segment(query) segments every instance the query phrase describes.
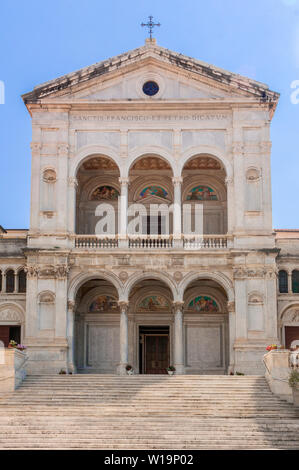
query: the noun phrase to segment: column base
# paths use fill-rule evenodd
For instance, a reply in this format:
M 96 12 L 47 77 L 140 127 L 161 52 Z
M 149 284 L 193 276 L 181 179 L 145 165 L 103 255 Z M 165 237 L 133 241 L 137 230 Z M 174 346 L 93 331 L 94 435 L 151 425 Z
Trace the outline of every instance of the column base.
M 175 374 L 178 375 L 185 375 L 185 366 L 181 364 L 174 364 L 175 370 L 176 368 Z
M 74 374 L 78 373 L 77 372 L 76 366 L 72 363 L 70 363 L 67 368 L 68 373 Z
M 122 376 L 127 375 L 127 373 L 126 369 L 127 363 L 122 363 L 118 365 L 116 371 L 117 375 L 121 375 Z

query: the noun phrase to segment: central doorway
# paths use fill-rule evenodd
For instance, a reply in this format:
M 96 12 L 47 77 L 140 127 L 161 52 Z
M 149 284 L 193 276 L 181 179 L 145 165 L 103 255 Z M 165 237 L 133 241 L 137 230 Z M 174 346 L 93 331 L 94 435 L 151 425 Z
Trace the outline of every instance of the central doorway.
M 139 343 L 140 345 L 139 354 L 140 374 L 167 374 L 166 368 L 170 365 L 169 340 L 169 326 L 139 326 Z

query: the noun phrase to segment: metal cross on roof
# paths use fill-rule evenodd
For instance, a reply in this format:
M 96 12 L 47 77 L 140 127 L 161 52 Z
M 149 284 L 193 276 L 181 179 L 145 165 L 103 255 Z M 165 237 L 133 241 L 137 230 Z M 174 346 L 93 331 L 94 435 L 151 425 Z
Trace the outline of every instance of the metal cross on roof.
M 160 27 L 162 25 L 159 23 L 155 24 L 153 21 L 153 16 L 149 16 L 149 22 L 147 23 L 141 23 L 142 28 L 143 27 L 145 26 L 149 28 L 149 33 L 151 41 L 152 39 L 153 28 L 156 26 Z

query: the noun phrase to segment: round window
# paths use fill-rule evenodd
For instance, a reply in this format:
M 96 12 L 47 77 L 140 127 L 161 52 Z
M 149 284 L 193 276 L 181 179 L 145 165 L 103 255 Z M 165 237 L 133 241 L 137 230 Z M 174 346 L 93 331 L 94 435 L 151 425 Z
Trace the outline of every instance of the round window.
M 151 96 L 153 96 L 157 94 L 159 90 L 159 87 L 157 83 L 153 81 L 147 81 L 143 86 L 143 91 L 146 95 Z

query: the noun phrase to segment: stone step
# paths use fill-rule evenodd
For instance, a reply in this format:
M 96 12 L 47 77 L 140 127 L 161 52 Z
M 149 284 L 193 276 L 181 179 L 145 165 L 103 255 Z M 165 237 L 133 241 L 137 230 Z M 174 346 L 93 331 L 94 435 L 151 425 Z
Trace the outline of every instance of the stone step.
M 263 376 L 145 376 L 141 375 L 127 376 L 81 374 L 83 375 L 50 375 L 28 376 L 21 387 L 16 391 L 0 399 L 0 449 L 133 449 L 183 449 L 299 449 L 299 410 L 271 393 Z

